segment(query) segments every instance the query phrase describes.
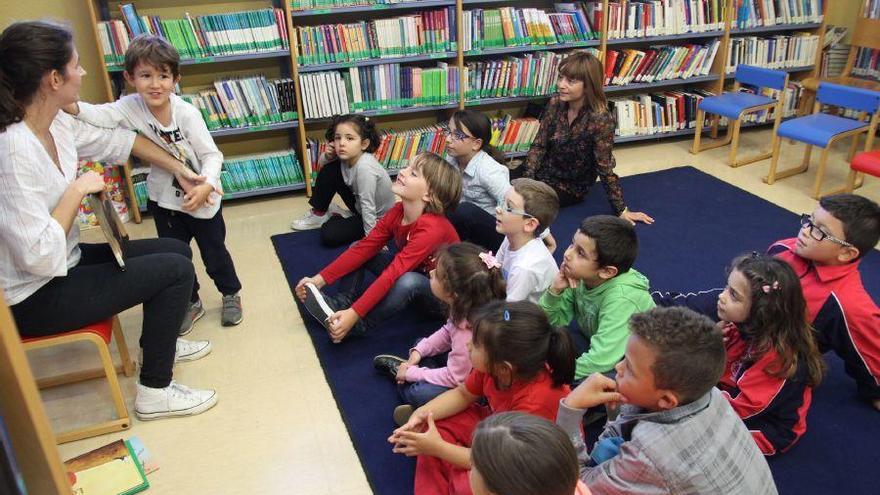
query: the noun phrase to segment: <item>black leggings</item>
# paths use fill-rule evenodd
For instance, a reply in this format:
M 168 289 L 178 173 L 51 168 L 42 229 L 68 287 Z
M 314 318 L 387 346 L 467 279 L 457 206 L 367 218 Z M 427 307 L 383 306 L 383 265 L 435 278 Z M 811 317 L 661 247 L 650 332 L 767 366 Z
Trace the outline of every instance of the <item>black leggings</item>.
M 330 205 L 334 196 L 338 194 L 353 216 L 348 218 L 335 217 L 329 219 L 321 228 L 320 234 L 322 246 L 334 247 L 348 245 L 364 237 L 363 221 L 356 208 L 356 199 L 352 190 L 344 181 L 341 170 L 342 164 L 338 159 L 324 165 L 318 172 L 309 203 L 313 209 L 326 212 Z
M 190 296 L 194 279 L 194 271 L 190 247 L 177 239 L 160 238 L 130 241 L 125 272 L 119 269 L 107 244 L 80 244 L 82 255 L 80 262 L 64 276 L 55 277 L 26 299 L 10 308 L 20 333 L 23 337 L 35 337 L 52 335 L 70 331 L 113 316 L 129 308 L 143 304 L 143 326 L 139 344 L 143 351 L 143 363 L 140 374 L 140 384 L 155 388 L 164 388 L 171 382 L 177 336 Z
M 474 204 L 467 202 L 462 202 L 452 211 L 447 213 L 447 217 L 457 232 L 461 241 L 469 241 L 495 253 L 502 243 L 505 236 L 496 231 L 496 218 Z

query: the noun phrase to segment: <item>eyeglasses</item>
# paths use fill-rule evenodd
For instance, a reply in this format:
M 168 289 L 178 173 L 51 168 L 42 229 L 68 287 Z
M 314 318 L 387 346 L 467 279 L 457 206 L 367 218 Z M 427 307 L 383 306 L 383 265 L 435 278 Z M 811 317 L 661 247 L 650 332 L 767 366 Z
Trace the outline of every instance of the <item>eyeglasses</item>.
M 474 137 L 466 134 L 460 130 L 456 129 L 455 130 L 449 129 L 444 129 L 444 133 L 446 137 L 456 141 L 462 141 L 469 138 L 473 138 Z
M 537 218 L 530 214 L 529 214 L 523 210 L 516 209 L 512 207 L 503 201 L 497 205 L 498 210 L 502 212 L 523 216 L 525 218 L 533 218 L 531 219 Z
M 802 227 L 808 230 L 808 233 L 811 238 L 817 241 L 829 240 L 844 247 L 852 247 L 854 246 L 850 243 L 833 236 L 814 224 L 810 214 L 802 214 L 800 218 L 800 223 Z

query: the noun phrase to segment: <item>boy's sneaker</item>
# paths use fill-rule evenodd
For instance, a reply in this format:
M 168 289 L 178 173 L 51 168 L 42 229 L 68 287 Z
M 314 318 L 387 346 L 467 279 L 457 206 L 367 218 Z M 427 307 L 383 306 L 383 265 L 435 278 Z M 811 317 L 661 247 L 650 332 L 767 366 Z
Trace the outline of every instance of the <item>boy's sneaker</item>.
M 408 422 L 410 418 L 414 411 L 413 406 L 407 404 L 398 406 L 394 409 L 393 416 L 394 421 L 398 426 L 402 426 Z
M 308 283 L 305 285 L 306 293 L 306 298 L 303 304 L 311 316 L 321 323 L 325 328 L 329 330 L 329 317 L 337 311 L 334 301 L 328 297 L 319 289 L 314 284 Z
M 176 343 L 175 362 L 184 362 L 197 360 L 209 354 L 212 350 L 212 346 L 210 342 L 206 340 L 195 341 L 191 341 L 178 338 Z
M 190 388 L 172 381 L 169 386 L 161 389 L 148 387 L 138 384 L 135 405 L 135 413 L 140 420 L 150 420 L 178 416 L 189 416 L 199 414 L 213 407 L 217 402 L 217 393 L 213 390 L 202 390 Z
M 241 298 L 239 294 L 233 294 L 231 295 L 224 295 L 222 298 L 222 307 L 221 322 L 222 326 L 234 326 L 239 324 L 243 319 L 242 307 L 241 302 Z
M 179 336 L 184 336 L 191 332 L 196 321 L 204 316 L 205 312 L 201 300 L 197 300 L 196 302 L 190 302 L 181 325 L 179 332 Z
M 319 228 L 330 219 L 331 215 L 326 211 L 324 215 L 319 216 L 314 213 L 313 209 L 309 208 L 307 212 L 301 217 L 293 221 L 290 225 L 291 229 L 300 231 L 311 230 Z
M 403 358 L 392 355 L 379 355 L 373 358 L 373 365 L 376 370 L 396 380 L 398 370 L 401 364 L 407 362 Z

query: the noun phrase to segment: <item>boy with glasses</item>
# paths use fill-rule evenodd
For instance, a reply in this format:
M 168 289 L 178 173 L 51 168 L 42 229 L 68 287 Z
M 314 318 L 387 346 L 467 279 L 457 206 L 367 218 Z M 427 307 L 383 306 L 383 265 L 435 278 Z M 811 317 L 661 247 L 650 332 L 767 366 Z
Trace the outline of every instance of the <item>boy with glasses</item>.
M 880 411 L 880 309 L 864 289 L 859 268 L 862 257 L 873 249 L 880 238 L 880 205 L 866 198 L 851 193 L 822 198 L 814 211 L 801 217 L 801 228 L 797 237 L 776 242 L 769 248 L 769 253 L 789 263 L 798 275 L 808 307 L 809 319 L 813 325 L 818 345 L 822 353 L 832 349 L 844 362 L 847 374 L 855 379 L 859 396 Z
M 556 261 L 539 236 L 547 230 L 558 214 L 559 204 L 556 192 L 550 187 L 542 182 L 531 179 L 521 178 L 513 181 L 504 196 L 503 200 L 496 208 L 496 231 L 505 236 L 498 251 L 496 258 L 502 264 L 502 273 L 507 283 L 507 301 L 519 301 L 526 300 L 537 303 L 558 272 Z

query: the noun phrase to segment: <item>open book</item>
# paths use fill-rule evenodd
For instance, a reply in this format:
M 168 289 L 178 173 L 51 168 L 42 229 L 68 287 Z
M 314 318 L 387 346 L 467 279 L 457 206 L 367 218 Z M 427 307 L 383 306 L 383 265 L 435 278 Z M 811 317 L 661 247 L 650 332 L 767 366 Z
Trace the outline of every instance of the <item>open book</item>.
M 94 213 L 108 243 L 121 270 L 125 271 L 125 262 L 128 243 L 129 239 L 123 223 L 109 199 L 103 199 L 98 195 L 89 193 L 88 198 L 89 205 Z

